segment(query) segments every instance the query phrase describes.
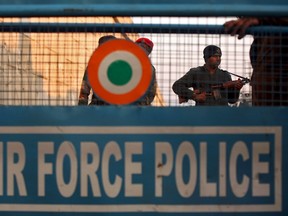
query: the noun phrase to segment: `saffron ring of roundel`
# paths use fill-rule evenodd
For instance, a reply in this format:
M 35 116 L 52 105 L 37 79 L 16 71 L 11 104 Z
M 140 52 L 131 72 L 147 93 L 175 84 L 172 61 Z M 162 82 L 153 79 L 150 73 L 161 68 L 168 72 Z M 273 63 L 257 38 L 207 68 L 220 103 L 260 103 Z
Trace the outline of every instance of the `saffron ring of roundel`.
M 131 41 L 120 39 L 116 40 L 112 40 L 105 43 L 96 49 L 92 55 L 88 63 L 88 79 L 94 93 L 100 98 L 110 104 L 120 105 L 131 104 L 142 98 L 152 82 L 152 67 L 149 59 L 145 52 L 137 45 Z

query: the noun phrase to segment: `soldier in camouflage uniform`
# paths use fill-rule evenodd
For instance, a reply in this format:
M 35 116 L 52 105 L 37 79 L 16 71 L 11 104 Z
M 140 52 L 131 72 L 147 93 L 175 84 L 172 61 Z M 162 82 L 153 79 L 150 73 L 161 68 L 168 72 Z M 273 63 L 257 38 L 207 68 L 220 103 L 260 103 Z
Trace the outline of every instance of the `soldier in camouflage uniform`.
M 79 98 L 78 103 L 78 105 L 88 105 L 89 96 L 92 88 L 91 87 L 89 83 L 88 78 L 87 67 L 86 69 L 83 78 L 81 86 Z M 104 101 L 103 101 L 100 99 L 94 94 L 92 94 L 92 99 L 89 105 L 110 105 Z M 116 39 L 116 37 L 112 35 L 105 35 L 107 36 L 102 36 L 98 41 L 98 47 L 110 40 L 112 40 Z

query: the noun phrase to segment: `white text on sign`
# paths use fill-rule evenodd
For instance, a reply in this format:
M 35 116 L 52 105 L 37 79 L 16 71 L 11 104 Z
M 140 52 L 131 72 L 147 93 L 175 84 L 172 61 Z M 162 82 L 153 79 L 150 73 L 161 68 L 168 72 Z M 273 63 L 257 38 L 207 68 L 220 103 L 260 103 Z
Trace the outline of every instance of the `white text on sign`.
M 168 142 L 155 142 L 155 173 L 154 177 L 155 187 L 155 197 L 162 197 L 164 192 L 162 186 L 163 179 L 172 176 L 175 180 L 178 193 L 183 197 L 189 198 L 193 195 L 198 179 L 200 187 L 200 197 L 207 197 L 226 196 L 227 186 L 231 187 L 233 194 L 239 198 L 245 196 L 251 186 L 252 192 L 252 196 L 270 196 L 270 183 L 260 183 L 258 179 L 252 178 L 265 174 L 274 175 L 269 172 L 269 162 L 263 162 L 259 160 L 261 156 L 270 154 L 270 144 L 267 142 L 252 142 L 252 152 L 249 152 L 247 145 L 242 140 L 234 143 L 228 158 L 226 158 L 227 150 L 227 143 L 223 142 L 219 143 L 219 171 L 218 182 L 208 182 L 207 163 L 207 155 L 208 147 L 206 142 L 200 142 L 200 153 L 197 155 L 193 143 L 184 141 L 178 145 L 176 153 L 173 150 L 172 145 Z M 64 197 L 69 197 L 75 194 L 77 184 L 80 184 L 80 196 L 88 196 L 88 186 L 92 187 L 93 197 L 102 197 L 100 187 L 107 197 L 117 197 L 123 187 L 125 188 L 124 193 L 126 197 L 139 197 L 143 196 L 143 183 L 133 183 L 133 175 L 142 175 L 142 161 L 133 162 L 133 156 L 143 154 L 143 142 L 125 142 L 125 152 L 122 152 L 118 143 L 112 140 L 106 144 L 101 155 L 98 144 L 94 142 L 81 142 L 80 147 L 81 151 L 80 158 L 77 158 L 75 149 L 73 143 L 64 140 L 60 145 L 56 152 L 53 142 L 38 142 L 38 196 L 45 196 L 46 176 L 54 174 L 57 187 L 60 194 Z M 23 169 L 29 165 L 24 162 L 26 157 L 24 144 L 20 142 L 7 142 L 7 152 L 8 156 L 7 167 L 7 173 L 4 175 L 2 166 L 2 181 L 4 176 L 7 176 L 7 182 L 6 193 L 11 196 L 15 195 L 15 187 L 18 188 L 20 196 L 27 196 L 26 182 L 28 177 L 23 174 Z M 251 164 L 252 175 L 246 174 L 238 176 L 237 171 L 238 163 L 243 163 L 250 158 Z M 113 166 L 124 164 L 124 176 L 117 175 L 113 177 L 114 181 L 111 181 L 109 171 Z M 189 163 L 189 179 L 186 183 L 183 178 L 183 161 L 184 157 L 188 157 Z M 64 179 L 64 173 L 68 171 L 63 169 L 63 163 L 65 158 L 69 159 L 70 166 L 68 183 Z M 46 162 L 46 156 L 53 155 L 55 159 L 53 162 Z M 0 195 L 4 195 L 3 183 L 0 191 Z M 88 163 L 87 157 L 91 156 L 92 160 Z M 102 179 L 99 179 L 98 172 L 101 172 Z M 0 141 L 0 148 L 3 149 L 3 143 Z M 162 162 L 165 156 L 167 162 Z

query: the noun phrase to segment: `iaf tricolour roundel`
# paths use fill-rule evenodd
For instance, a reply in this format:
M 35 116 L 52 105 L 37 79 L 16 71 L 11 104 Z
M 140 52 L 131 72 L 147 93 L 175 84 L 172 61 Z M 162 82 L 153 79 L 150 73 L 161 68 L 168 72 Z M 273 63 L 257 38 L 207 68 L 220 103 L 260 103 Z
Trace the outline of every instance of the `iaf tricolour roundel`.
M 144 96 L 150 85 L 152 80 L 152 69 L 150 61 L 145 52 L 137 45 L 131 41 L 129 41 L 122 39 L 117 39 L 106 42 L 95 50 L 88 63 L 88 79 L 94 93 L 100 98 L 110 104 L 121 105 L 132 104 Z

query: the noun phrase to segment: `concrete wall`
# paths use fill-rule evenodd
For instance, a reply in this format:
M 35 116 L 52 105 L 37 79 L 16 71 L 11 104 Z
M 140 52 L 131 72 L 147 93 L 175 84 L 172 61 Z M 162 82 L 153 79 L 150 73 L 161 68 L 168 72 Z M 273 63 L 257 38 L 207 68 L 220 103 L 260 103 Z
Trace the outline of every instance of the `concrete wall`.
M 115 34 L 110 32 L 96 33 L 31 33 L 27 32 L 23 33 L 10 33 L 0 32 L 0 105 L 77 105 L 79 92 L 84 72 L 88 61 L 95 48 L 97 47 L 99 37 L 108 34 L 113 34 L 120 38 L 128 37 L 134 40 L 139 34 L 131 34 L 125 35 Z M 32 22 L 37 23 L 41 22 L 62 23 L 113 23 L 117 22 L 124 23 L 132 23 L 131 17 L 50 17 L 48 18 L 0 18 L 0 22 Z

